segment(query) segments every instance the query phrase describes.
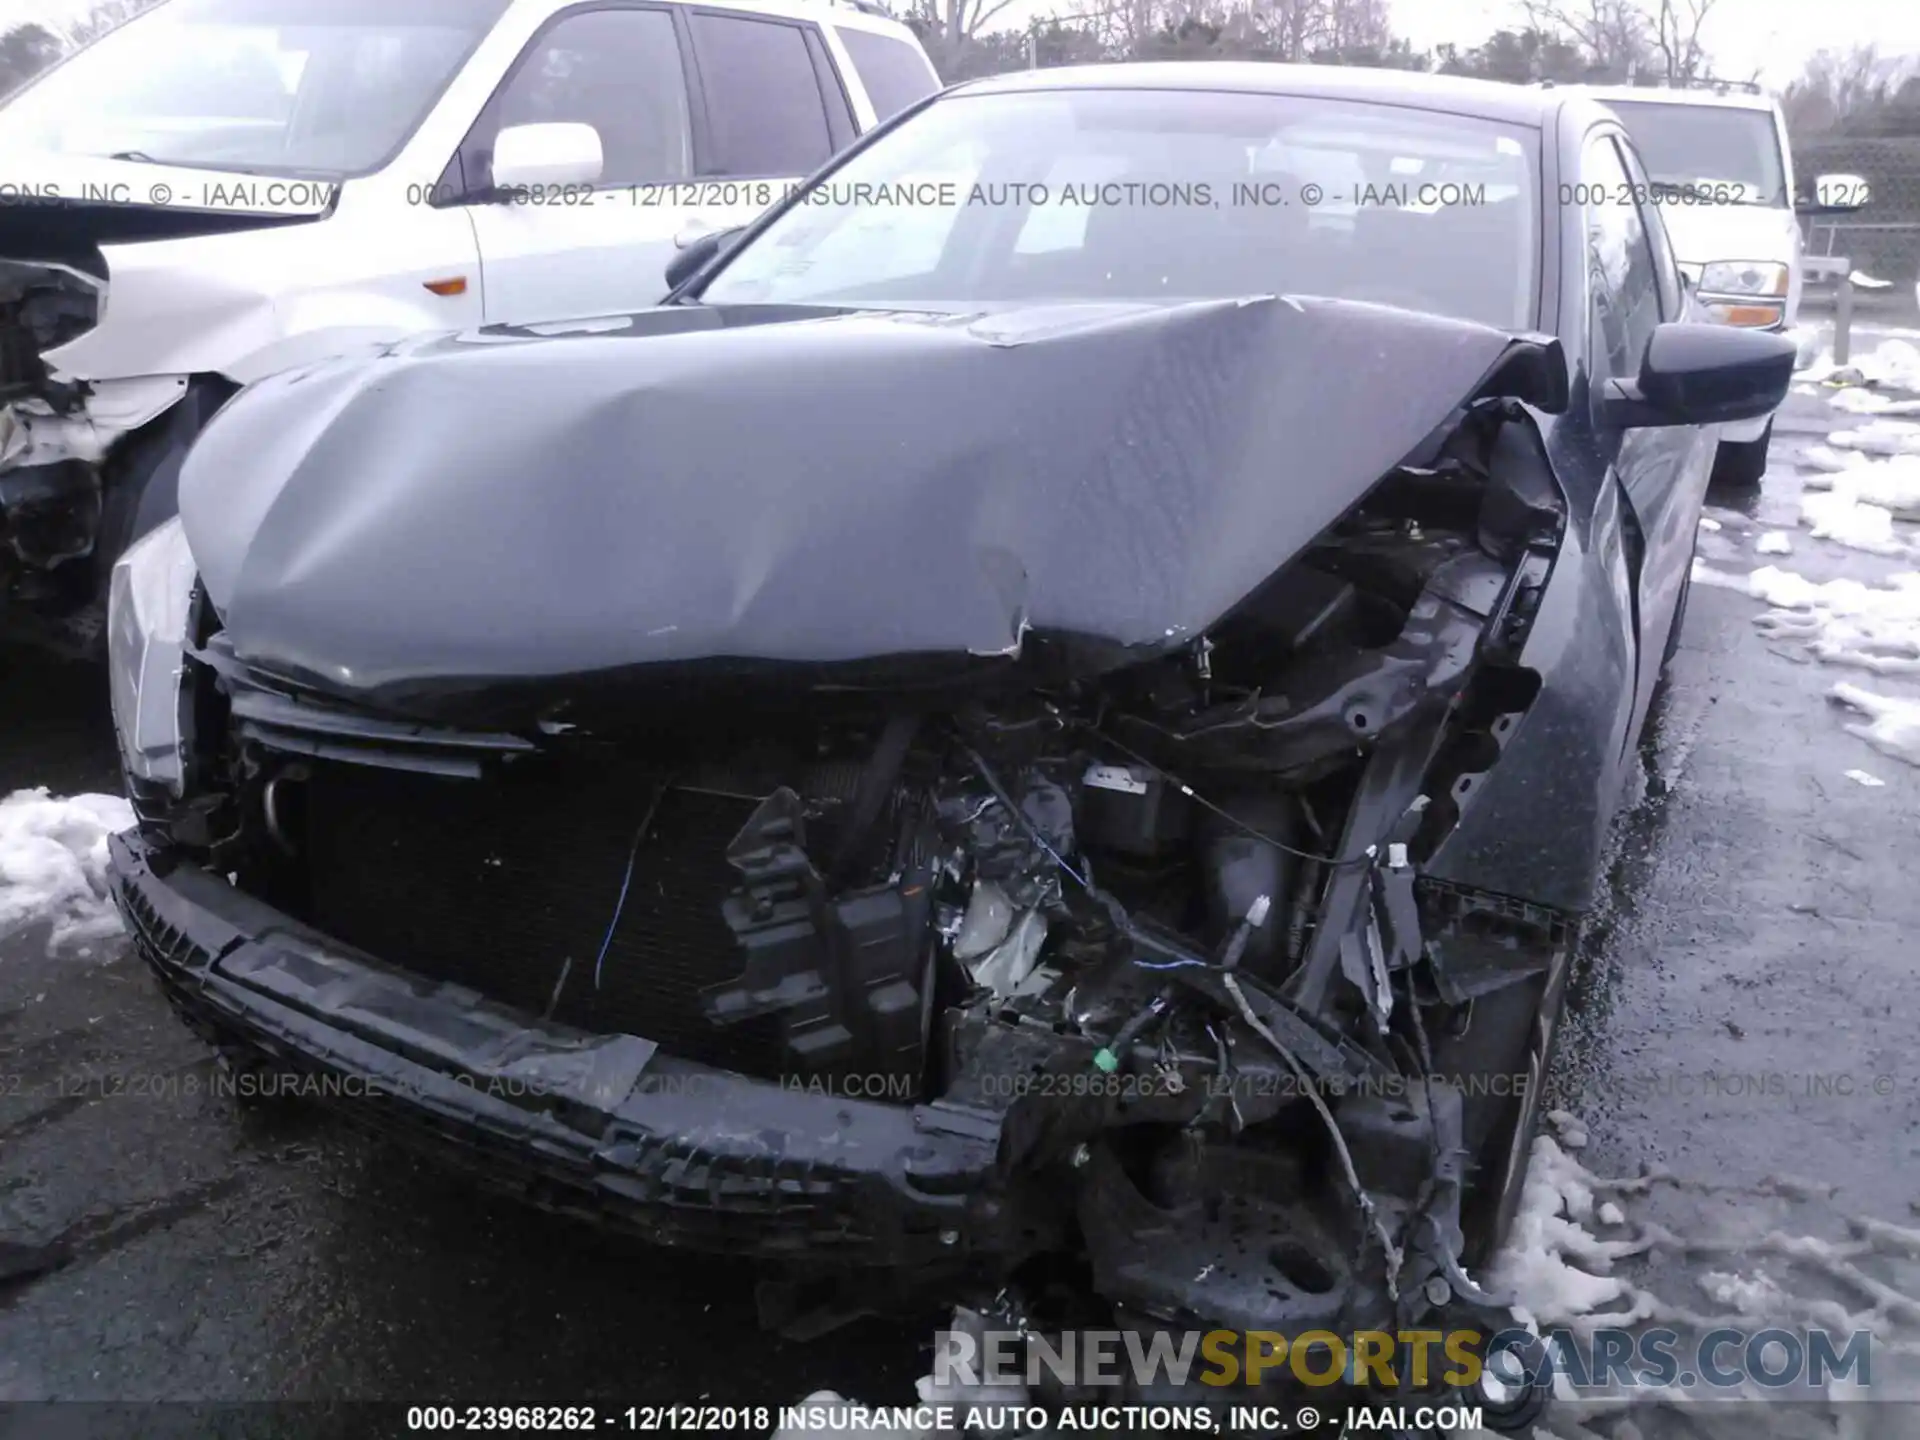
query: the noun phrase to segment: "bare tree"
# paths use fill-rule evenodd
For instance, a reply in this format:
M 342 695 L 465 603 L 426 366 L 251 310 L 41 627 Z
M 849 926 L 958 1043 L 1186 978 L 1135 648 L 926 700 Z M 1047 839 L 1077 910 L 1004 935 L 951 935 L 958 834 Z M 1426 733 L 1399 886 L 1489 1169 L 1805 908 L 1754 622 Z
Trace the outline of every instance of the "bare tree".
M 1642 3 L 1665 3 L 1661 0 L 1523 0 L 1522 7 L 1531 29 L 1573 45 L 1583 53 L 1596 75 L 1623 81 L 1646 69 L 1656 46 L 1656 24 Z
M 1843 53 L 1824 49 L 1810 57 L 1800 77 L 1788 85 L 1780 100 L 1792 134 L 1798 136 L 1842 128 L 1892 106 L 1920 67 L 1912 57 L 1883 58 L 1871 43 Z
M 153 6 L 159 0 L 96 0 L 85 15 L 69 28 L 69 42 L 75 46 L 87 44 Z
M 956 50 L 977 37 L 988 24 L 1014 4 L 1014 0 L 911 0 L 905 19 L 918 22 L 927 31 L 937 34 L 950 50 Z
M 1655 24 L 1656 43 L 1665 66 L 1665 78 L 1670 83 L 1693 80 L 1706 72 L 1706 57 L 1700 41 L 1700 29 L 1716 0 L 1659 0 Z
M 4 97 L 48 65 L 60 55 L 61 45 L 58 37 L 41 25 L 27 24 L 13 27 L 0 34 L 0 97 Z

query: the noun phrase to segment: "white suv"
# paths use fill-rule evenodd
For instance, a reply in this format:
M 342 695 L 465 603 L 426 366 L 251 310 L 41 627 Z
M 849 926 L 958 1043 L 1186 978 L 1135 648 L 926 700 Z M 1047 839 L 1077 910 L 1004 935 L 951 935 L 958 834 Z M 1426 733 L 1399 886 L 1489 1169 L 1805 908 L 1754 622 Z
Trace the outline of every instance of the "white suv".
M 103 584 L 118 553 L 172 511 L 178 458 L 195 432 L 241 383 L 362 344 L 481 324 L 550 322 L 643 308 L 663 297 L 666 261 L 700 234 L 746 223 L 860 133 L 940 87 L 913 32 L 867 7 L 770 0 L 169 0 L 52 69 L 0 106 L 0 627 L 93 650 Z
M 1785 120 L 1775 100 L 1754 86 L 1710 82 L 1687 87 L 1574 87 L 1611 107 L 1628 130 L 1642 159 L 1680 268 L 1709 320 L 1777 331 L 1795 324 L 1801 293 L 1802 238 L 1795 207 L 1796 188 Z M 1752 484 L 1765 472 L 1771 416 L 1722 428 L 1715 475 L 1722 482 Z

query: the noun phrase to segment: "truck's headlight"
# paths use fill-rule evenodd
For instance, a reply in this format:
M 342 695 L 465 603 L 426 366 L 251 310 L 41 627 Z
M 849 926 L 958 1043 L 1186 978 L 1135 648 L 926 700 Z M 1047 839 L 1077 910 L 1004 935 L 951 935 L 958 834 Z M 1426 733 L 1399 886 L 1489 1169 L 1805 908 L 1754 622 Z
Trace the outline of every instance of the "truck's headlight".
M 1785 297 L 1788 287 L 1788 271 L 1785 265 L 1776 263 L 1731 261 L 1705 264 L 1698 286 L 1703 294 L 1750 296 Z
M 129 549 L 116 564 L 111 579 L 108 622 L 111 699 L 118 739 L 130 776 L 164 786 L 177 796 L 183 791 L 182 736 L 182 681 L 183 655 L 195 567 L 179 518 L 163 523 Z

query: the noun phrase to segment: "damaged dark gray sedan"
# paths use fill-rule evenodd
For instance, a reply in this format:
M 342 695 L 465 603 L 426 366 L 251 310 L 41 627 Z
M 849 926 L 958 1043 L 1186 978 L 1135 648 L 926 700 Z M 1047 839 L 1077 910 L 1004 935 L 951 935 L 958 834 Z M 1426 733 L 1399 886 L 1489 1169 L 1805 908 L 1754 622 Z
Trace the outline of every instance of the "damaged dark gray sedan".
M 1637 157 L 1609 111 L 1553 92 L 1357 70 L 1215 65 L 1090 68 L 1006 76 L 949 90 L 878 130 L 761 222 L 687 250 L 670 303 L 637 316 L 427 339 L 257 382 L 218 414 L 187 459 L 180 515 L 121 562 L 111 616 L 116 714 L 140 826 L 113 844 L 116 896 L 138 946 L 181 1015 L 234 1061 L 356 1080 L 348 1108 L 541 1203 L 673 1243 L 763 1257 L 828 1286 L 824 1317 L 906 1295 L 997 1296 L 1042 1326 L 1062 1293 L 1124 1327 L 1346 1332 L 1488 1321 L 1499 1308 L 1472 1278 L 1514 1204 L 1569 959 L 1635 745 L 1678 629 L 1716 428 L 1780 404 L 1794 353 L 1783 339 L 1694 323 Z

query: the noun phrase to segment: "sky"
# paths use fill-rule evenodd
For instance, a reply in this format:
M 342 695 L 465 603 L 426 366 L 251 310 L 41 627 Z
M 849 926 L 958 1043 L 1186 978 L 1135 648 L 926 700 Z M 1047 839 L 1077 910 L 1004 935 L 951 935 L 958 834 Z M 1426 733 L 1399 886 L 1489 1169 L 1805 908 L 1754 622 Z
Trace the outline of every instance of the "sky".
M 1862 44 L 1877 43 L 1882 55 L 1920 57 L 1920 4 L 1914 0 L 1715 0 L 1702 34 L 1718 73 L 1743 79 L 1757 71 L 1762 82 L 1776 89 L 1794 78 L 1812 53 L 1821 48 L 1845 51 Z M 1396 30 L 1424 50 L 1449 39 L 1465 49 L 1482 42 L 1493 30 L 1520 22 L 1518 0 L 1389 0 Z M 62 22 L 87 10 L 87 0 L 0 0 L 0 29 L 10 20 L 46 17 Z M 1015 0 L 992 27 L 1024 28 L 1030 19 L 1070 8 L 1065 0 Z

